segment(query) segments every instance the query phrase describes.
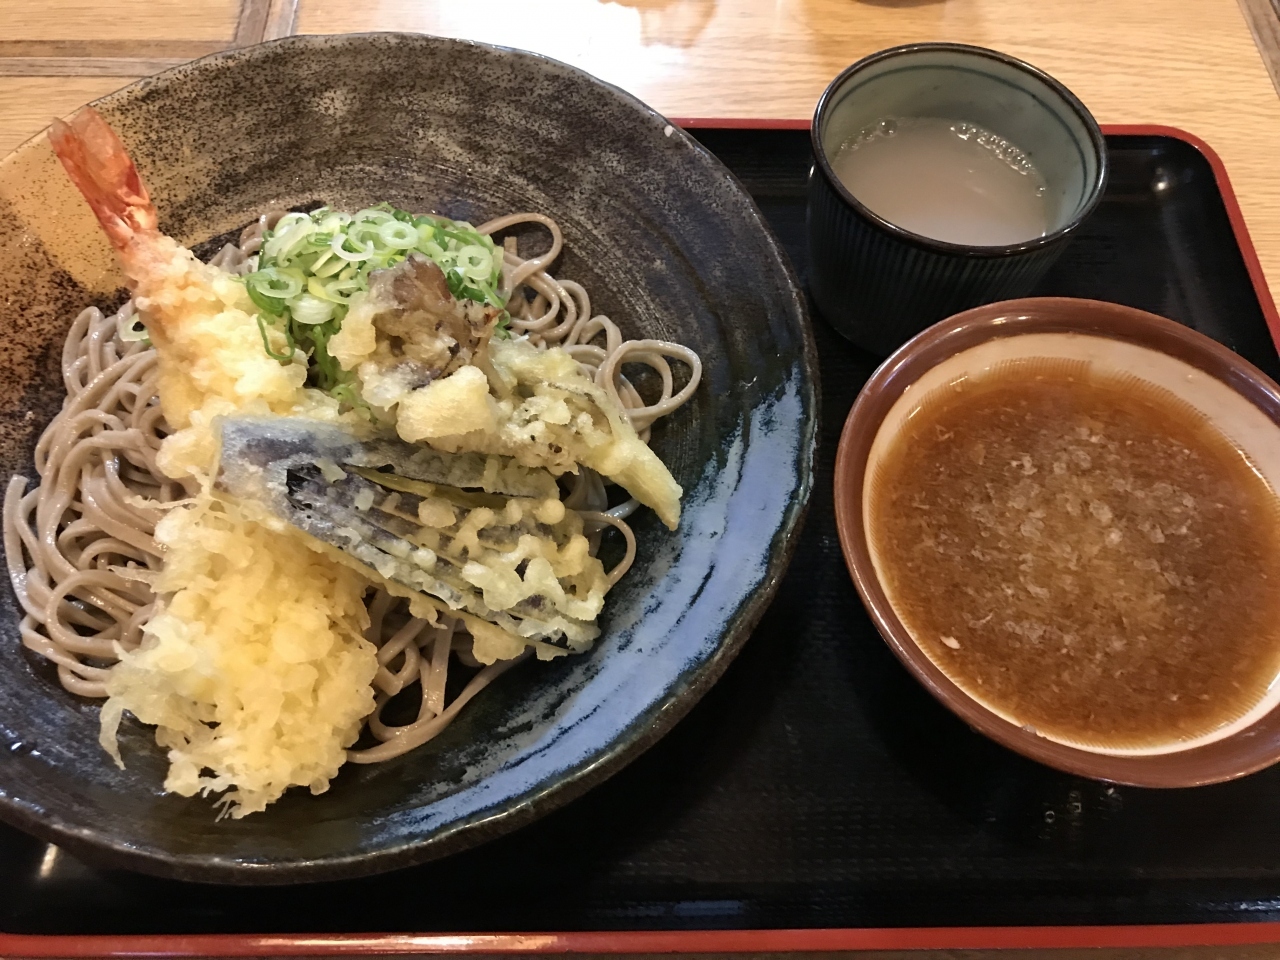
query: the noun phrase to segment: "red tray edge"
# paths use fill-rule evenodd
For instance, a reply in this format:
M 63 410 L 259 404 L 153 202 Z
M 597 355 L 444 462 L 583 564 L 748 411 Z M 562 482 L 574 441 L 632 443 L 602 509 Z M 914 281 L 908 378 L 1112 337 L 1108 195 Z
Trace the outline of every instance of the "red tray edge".
M 99 936 L 0 934 L 0 955 L 6 958 L 332 956 L 428 954 L 661 953 L 733 953 L 828 951 L 1185 947 L 1235 946 L 1280 943 L 1280 923 L 1247 922 L 1153 925 L 725 930 L 669 931 L 596 931 L 547 933 L 415 935 L 410 934 L 256 935 L 242 934 Z M 1203 139 L 1178 128 L 1159 124 L 1102 125 L 1103 134 L 1168 136 L 1188 142 L 1209 161 L 1249 275 L 1273 339 L 1280 350 L 1280 317 L 1222 159 Z M 808 119 L 672 118 L 673 123 L 685 129 L 808 130 Z
M 1180 139 L 1189 144 L 1204 156 L 1211 166 L 1239 248 L 1274 343 L 1280 348 L 1280 315 L 1270 289 L 1224 163 L 1216 151 L 1198 136 L 1176 127 L 1160 125 L 1118 125 L 1102 125 L 1103 134 L 1167 136 Z
M 417 935 L 409 934 L 52 936 L 0 935 L 0 952 L 6 957 L 228 957 L 582 953 L 597 954 L 752 953 L 909 950 L 999 950 L 1003 949 L 1205 947 L 1256 945 L 1280 942 L 1280 923 L 1238 923 L 1173 925 L 1041 927 L 971 927 L 653 931 Z

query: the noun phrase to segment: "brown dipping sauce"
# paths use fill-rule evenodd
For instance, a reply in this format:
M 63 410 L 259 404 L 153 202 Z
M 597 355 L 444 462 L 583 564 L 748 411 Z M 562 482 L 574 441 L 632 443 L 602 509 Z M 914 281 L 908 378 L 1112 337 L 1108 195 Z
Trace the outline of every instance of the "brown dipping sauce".
M 869 538 L 888 597 L 897 615 L 930 659 L 968 694 L 1052 739 L 1107 749 L 1143 749 L 1201 736 L 1240 717 L 1257 704 L 1280 671 L 1280 513 L 1276 498 L 1242 453 L 1199 412 L 1167 390 L 1136 379 L 1093 371 L 1081 361 L 1036 360 L 1010 364 L 927 397 L 877 466 L 867 510 Z

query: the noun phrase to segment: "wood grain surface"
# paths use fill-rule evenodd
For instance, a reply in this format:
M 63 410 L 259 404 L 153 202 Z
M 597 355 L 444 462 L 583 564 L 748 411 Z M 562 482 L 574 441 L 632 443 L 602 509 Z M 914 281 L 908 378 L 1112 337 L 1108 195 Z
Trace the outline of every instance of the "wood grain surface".
M 51 117 L 70 113 L 80 105 L 110 92 L 127 82 L 132 78 L 84 76 L 50 78 L 42 77 L 14 77 L 0 76 L 0 156 L 46 127 Z
M 0 38 L 7 40 L 133 40 L 166 38 L 178 40 L 228 40 L 233 35 L 240 8 L 239 0 L 104 0 L 7 0 L 0 4 Z

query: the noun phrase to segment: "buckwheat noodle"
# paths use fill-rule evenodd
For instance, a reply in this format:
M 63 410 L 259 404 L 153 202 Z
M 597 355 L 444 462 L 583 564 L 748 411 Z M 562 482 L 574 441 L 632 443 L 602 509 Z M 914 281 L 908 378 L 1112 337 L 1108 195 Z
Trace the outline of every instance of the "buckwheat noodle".
M 11 478 L 3 502 L 3 534 L 9 577 L 23 610 L 19 630 L 24 646 L 55 664 L 60 681 L 69 692 L 89 698 L 106 697 L 105 681 L 120 649 L 136 649 L 157 602 L 149 584 L 164 560 L 152 534 L 166 507 L 197 492 L 195 482 L 168 479 L 156 468 L 156 454 L 168 431 L 158 402 L 156 354 L 144 341 L 129 338 L 135 311 L 131 300 L 110 316 L 91 306 L 76 316 L 64 344 L 61 367 L 67 395 L 62 408 L 37 441 L 34 460 L 40 483 L 28 491 L 26 477 Z M 562 233 L 553 219 L 539 214 L 521 213 L 492 220 L 476 228 L 487 235 L 532 222 L 551 232 L 551 248 L 535 258 L 520 258 L 513 238 L 504 242 L 503 284 L 510 296 L 511 330 L 539 346 L 563 346 L 620 405 L 646 443 L 653 423 L 689 400 L 702 375 L 698 354 L 682 345 L 660 340 L 625 340 L 616 324 L 604 315 L 592 315 L 589 294 L 579 283 L 555 278 L 548 270 L 563 248 Z M 365 725 L 377 745 L 348 751 L 351 762 L 374 763 L 398 756 L 437 736 L 475 695 L 523 657 L 482 667 L 471 655 L 471 639 L 460 621 L 443 615 L 435 625 L 411 616 L 404 601 L 372 586 L 367 601 L 371 623 L 365 637 L 379 647 L 374 710 Z M 626 519 L 639 506 L 633 498 L 611 508 L 604 481 L 585 467 L 570 482 L 565 505 L 580 511 L 594 553 L 606 528 L 616 528 L 625 540 L 625 556 L 608 575 L 612 586 L 635 560 L 636 539 Z M 242 233 L 239 245 L 226 245 L 210 262 L 236 274 L 250 272 L 264 232 L 282 215 L 282 211 L 263 215 Z M 400 692 L 419 687 L 417 717 L 406 723 L 384 722 L 383 710 Z M 648 403 L 622 371 L 624 363 L 650 367 L 661 387 L 658 398 Z M 450 667 L 473 672 L 460 691 L 446 703 Z M 688 366 L 687 382 L 677 392 L 672 360 Z

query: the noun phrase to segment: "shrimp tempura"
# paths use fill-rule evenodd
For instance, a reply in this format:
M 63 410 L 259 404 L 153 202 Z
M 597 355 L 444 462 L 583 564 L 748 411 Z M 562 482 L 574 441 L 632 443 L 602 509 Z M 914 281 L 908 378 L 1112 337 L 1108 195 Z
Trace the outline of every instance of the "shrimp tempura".
M 156 525 L 155 538 L 164 556 L 164 567 L 154 585 L 158 598 L 138 649 L 124 651 L 105 682 L 109 700 L 102 708 L 100 743 L 123 766 L 115 733 L 125 711 L 156 727 L 156 742 L 168 750 L 167 790 L 184 796 L 223 791 L 224 811 L 237 817 L 263 809 L 294 785 L 319 793 L 328 788 L 375 703 L 371 684 L 378 669 L 376 649 L 360 635 L 369 622 L 363 599 L 368 580 L 310 547 L 300 534 L 241 505 L 216 500 L 206 488 L 192 505 L 173 509 Z M 173 433 L 163 441 L 157 461 L 166 474 L 210 476 L 218 456 L 213 418 L 233 412 L 339 418 L 337 402 L 305 386 L 305 357 L 283 365 L 266 354 L 264 336 L 279 355 L 287 349 L 282 333 L 260 330 L 253 304 L 238 279 L 201 261 L 158 228 L 158 215 L 124 146 L 98 114 L 86 107 L 68 123 L 55 122 L 49 138 L 69 175 L 84 195 L 117 252 L 159 360 L 159 401 Z
M 202 263 L 187 249 L 159 230 L 158 215 L 136 168 L 116 134 L 93 108 L 85 107 L 67 123 L 55 119 L 49 139 L 70 178 L 81 191 L 115 249 L 134 294 L 136 307 L 159 356 L 159 396 L 166 420 L 177 433 L 166 440 L 157 461 L 171 477 L 210 472 L 217 455 L 211 420 L 216 416 L 237 411 L 281 414 L 302 413 L 328 420 L 337 417 L 337 405 L 317 391 L 305 390 L 306 362 L 300 354 L 292 364 L 282 365 L 265 353 L 263 336 L 280 355 L 288 349 L 282 332 L 259 328 L 257 312 L 242 283 L 224 270 Z

